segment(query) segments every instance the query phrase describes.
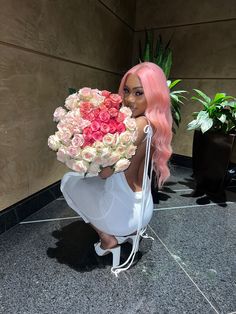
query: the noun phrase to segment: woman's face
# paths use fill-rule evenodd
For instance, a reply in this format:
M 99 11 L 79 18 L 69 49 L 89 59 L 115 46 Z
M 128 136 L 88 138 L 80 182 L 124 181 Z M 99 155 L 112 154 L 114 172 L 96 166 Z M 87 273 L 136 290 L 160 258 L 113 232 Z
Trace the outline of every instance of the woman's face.
M 130 108 L 132 112 L 132 117 L 136 118 L 137 117 L 143 115 L 144 115 L 145 112 L 147 107 L 147 102 L 144 93 L 142 85 L 137 75 L 133 74 L 130 74 L 127 78 L 126 82 L 124 86 L 124 92 L 123 101 L 124 105 Z

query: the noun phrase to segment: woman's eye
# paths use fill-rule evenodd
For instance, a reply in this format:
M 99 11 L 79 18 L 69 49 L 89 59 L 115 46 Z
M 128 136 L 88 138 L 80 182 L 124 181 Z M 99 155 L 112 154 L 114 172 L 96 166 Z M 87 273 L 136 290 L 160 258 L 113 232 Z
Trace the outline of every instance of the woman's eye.
M 124 94 L 128 94 L 129 92 L 128 88 L 124 88 L 124 90 L 123 88 Z
M 143 92 L 142 91 L 138 91 L 134 94 L 137 96 L 139 96 L 143 95 Z

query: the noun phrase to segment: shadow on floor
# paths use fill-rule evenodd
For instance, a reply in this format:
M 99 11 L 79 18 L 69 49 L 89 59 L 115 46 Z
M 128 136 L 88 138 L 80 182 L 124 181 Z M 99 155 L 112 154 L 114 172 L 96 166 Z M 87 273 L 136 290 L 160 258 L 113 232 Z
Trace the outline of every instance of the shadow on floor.
M 94 248 L 94 244 L 99 240 L 97 233 L 93 230 L 91 226 L 87 224 L 82 221 L 76 221 L 64 227 L 60 230 L 56 230 L 52 232 L 52 236 L 58 240 L 55 248 L 48 248 L 47 253 L 48 257 L 52 258 L 56 258 L 59 263 L 67 265 L 77 271 L 81 272 L 85 272 L 90 271 L 96 268 L 104 268 L 108 265 L 112 266 L 112 254 L 110 254 L 100 257 L 95 253 Z M 121 247 L 121 264 L 126 260 L 130 253 L 132 248 L 131 244 L 127 243 L 123 243 Z M 134 265 L 142 257 L 142 253 L 138 252 L 136 255 Z

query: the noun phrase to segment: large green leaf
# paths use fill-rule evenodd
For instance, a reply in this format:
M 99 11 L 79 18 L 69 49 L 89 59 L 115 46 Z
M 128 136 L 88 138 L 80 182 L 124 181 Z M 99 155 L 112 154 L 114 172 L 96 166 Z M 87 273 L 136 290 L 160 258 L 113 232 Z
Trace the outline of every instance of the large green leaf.
M 211 98 L 206 95 L 206 94 L 201 91 L 197 89 L 192 89 L 197 92 L 199 96 L 200 95 L 209 105 L 211 101 Z

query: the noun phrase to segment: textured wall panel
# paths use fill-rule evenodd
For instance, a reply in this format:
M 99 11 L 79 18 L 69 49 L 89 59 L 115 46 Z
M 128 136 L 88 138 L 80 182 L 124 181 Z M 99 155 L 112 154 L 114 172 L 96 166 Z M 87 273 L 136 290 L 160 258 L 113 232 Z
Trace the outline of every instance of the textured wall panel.
M 168 2 L 159 0 L 136 0 L 136 30 L 143 30 L 146 28 L 153 28 L 164 27 L 168 26 L 189 24 L 200 23 L 212 21 L 236 18 L 236 4 L 235 0 L 202 0 L 198 1 L 192 0 L 177 0 Z
M 2 209 L 36 192 L 60 179 L 64 172 L 68 170 L 56 160 L 55 153 L 49 150 L 47 146 L 47 139 L 50 134 L 54 133 L 55 129 L 55 125 L 52 121 L 52 116 L 54 109 L 58 106 L 63 104 L 65 98 L 68 94 L 68 87 L 72 87 L 79 88 L 83 86 L 87 86 L 110 89 L 116 93 L 119 84 L 120 76 L 54 59 L 13 48 L 1 46 L 0 63 L 0 97 L 1 101 L 0 114 L 0 132 L 1 136 L 0 149 L 0 167 L 1 171 L 0 190 L 0 208 Z

